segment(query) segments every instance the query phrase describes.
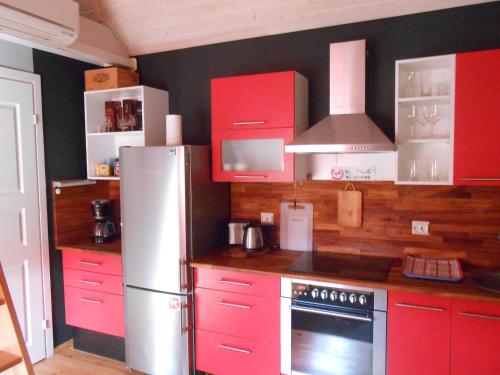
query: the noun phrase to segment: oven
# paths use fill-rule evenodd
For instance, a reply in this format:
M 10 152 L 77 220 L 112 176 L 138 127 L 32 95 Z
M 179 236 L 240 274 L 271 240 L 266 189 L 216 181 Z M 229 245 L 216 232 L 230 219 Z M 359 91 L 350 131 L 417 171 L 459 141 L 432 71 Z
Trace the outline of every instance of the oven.
M 385 290 L 356 287 L 338 284 L 282 278 L 281 317 L 281 373 L 286 374 L 336 375 L 384 375 L 386 371 L 386 326 L 387 294 Z

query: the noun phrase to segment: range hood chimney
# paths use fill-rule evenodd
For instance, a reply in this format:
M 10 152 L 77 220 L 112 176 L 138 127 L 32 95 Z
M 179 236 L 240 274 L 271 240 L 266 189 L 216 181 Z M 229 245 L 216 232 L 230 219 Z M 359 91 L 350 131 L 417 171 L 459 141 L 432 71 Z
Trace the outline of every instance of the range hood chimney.
M 366 40 L 330 44 L 330 115 L 300 135 L 292 142 L 285 146 L 285 151 L 291 153 L 364 153 L 394 151 L 394 145 L 377 126 L 365 113 L 365 78 Z

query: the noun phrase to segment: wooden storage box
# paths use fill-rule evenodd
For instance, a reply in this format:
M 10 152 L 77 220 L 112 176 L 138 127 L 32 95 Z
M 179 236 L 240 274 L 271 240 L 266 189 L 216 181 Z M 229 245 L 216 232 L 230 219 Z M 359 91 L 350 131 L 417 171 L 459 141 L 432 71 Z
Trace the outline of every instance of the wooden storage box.
M 138 73 L 116 67 L 111 67 L 107 68 L 104 68 L 85 71 L 85 90 L 89 91 L 118 88 L 133 86 L 137 86 L 139 83 L 139 77 Z

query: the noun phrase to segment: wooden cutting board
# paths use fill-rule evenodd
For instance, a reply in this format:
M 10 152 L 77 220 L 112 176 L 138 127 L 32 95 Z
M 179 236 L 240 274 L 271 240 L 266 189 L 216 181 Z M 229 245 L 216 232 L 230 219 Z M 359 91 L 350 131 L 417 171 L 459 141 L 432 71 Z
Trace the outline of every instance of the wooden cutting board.
M 356 190 L 352 191 L 345 190 L 338 193 L 338 224 L 344 227 L 360 227 L 362 223 L 362 193 Z M 355 187 L 350 183 L 346 188 L 346 189 L 350 186 Z

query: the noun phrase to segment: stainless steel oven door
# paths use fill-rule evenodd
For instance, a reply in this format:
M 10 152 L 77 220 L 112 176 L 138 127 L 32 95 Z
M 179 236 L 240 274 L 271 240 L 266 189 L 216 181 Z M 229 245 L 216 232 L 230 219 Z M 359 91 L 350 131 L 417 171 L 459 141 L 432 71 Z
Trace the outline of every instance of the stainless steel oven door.
M 347 313 L 338 309 L 326 310 L 319 310 L 308 307 L 293 305 L 290 298 L 282 298 L 282 372 L 288 374 L 341 375 L 384 375 L 386 364 L 386 313 L 377 311 L 367 314 Z

